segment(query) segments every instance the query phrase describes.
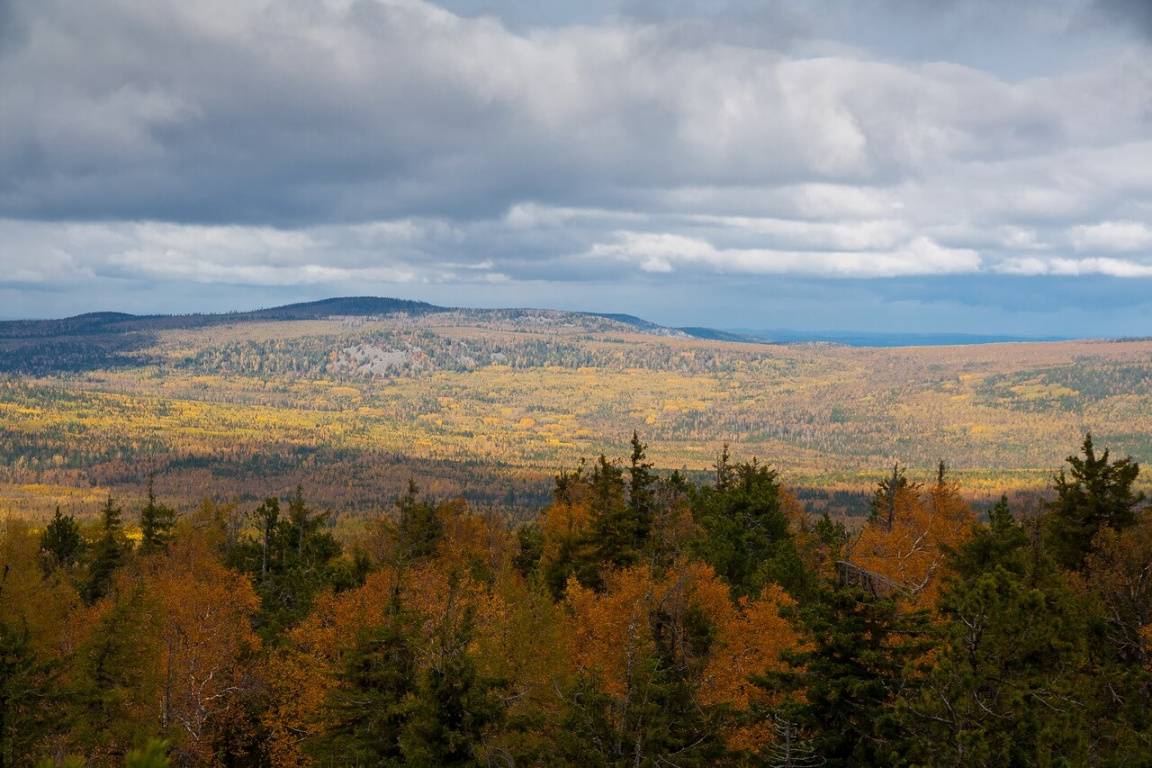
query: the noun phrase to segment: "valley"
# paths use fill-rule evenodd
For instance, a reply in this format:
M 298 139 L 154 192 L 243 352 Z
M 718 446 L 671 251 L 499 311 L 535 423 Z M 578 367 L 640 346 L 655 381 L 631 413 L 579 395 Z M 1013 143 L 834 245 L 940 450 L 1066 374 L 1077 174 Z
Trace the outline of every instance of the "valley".
M 163 494 L 188 506 L 203 498 L 254 500 L 253 488 L 280 495 L 302 483 L 316 501 L 351 517 L 388 508 L 410 478 L 437 498 L 461 496 L 523 518 L 547 502 L 554 474 L 600 454 L 621 457 L 634 430 L 646 442 L 657 469 L 706 474 L 722 450 L 775 467 L 786 484 L 837 514 L 859 513 L 859 504 L 834 505 L 829 493 L 859 500 L 897 462 L 926 478 L 943 458 L 966 493 L 985 501 L 1005 490 L 1040 490 L 1087 430 L 1117 455 L 1152 460 L 1152 341 L 1077 341 L 896 348 L 856 348 L 818 344 L 768 344 L 705 340 L 638 320 L 540 310 L 453 310 L 390 300 L 340 299 L 239 315 L 142 318 L 118 315 L 86 327 L 81 319 L 0 324 L 0 340 L 9 352 L 0 388 L 0 508 L 43 520 L 58 504 L 82 516 L 94 512 L 106 491 L 137 496 L 150 472 Z M 53 359 L 51 349 L 75 350 Z

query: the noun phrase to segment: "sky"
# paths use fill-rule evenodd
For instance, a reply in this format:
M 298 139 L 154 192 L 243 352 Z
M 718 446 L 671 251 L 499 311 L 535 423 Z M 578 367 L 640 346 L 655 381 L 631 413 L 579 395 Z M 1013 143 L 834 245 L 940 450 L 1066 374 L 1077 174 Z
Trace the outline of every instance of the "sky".
M 241 310 L 343 295 L 378 295 L 473 307 L 525 306 L 634 314 L 670 326 L 1081 336 L 1152 336 L 1152 0 L 518 0 L 0 0 L 0 317 L 55 317 L 100 310 L 152 313 Z

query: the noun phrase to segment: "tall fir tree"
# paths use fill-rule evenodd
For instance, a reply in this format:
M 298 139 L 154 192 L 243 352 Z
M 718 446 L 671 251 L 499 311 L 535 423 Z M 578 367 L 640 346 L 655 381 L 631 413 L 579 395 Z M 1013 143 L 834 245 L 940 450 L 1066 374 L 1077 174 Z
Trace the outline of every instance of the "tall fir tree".
M 1015 522 L 1005 498 L 990 513 L 990 525 L 978 524 L 970 541 L 952 553 L 950 561 L 952 576 L 941 597 L 940 647 L 920 665 L 919 686 L 903 698 L 897 711 L 909 734 L 909 755 L 915 763 L 976 767 L 1091 764 L 1089 749 L 1093 678 L 1103 670 L 1094 670 L 1087 653 L 1089 612 L 1023 526 Z
M 14 628 L 0 621 L 0 768 L 29 764 L 38 741 L 52 731 L 46 721 L 52 713 L 45 703 L 50 697 L 52 685 L 50 665 L 39 658 L 31 642 L 30 633 L 26 627 Z
M 321 765 L 340 765 L 349 768 L 366 768 L 404 765 L 406 759 L 400 742 L 412 714 L 418 674 L 415 618 L 401 604 L 397 595 L 393 595 L 384 624 L 361 629 L 353 646 L 344 656 L 338 685 L 328 695 L 325 732 L 313 744 L 310 751 Z
M 1084 457 L 1070 456 L 1066 459 L 1070 466 L 1067 473 L 1063 470 L 1056 476 L 1054 488 L 1058 497 L 1048 505 L 1045 530 L 1045 543 L 1060 566 L 1070 570 L 1078 570 L 1083 567 L 1097 532 L 1105 525 L 1119 532 L 1135 522 L 1135 509 L 1144 499 L 1143 493 L 1134 492 L 1132 487 L 1139 474 L 1139 466 L 1131 456 L 1110 462 L 1108 450 L 1097 456 L 1090 433 L 1085 436 L 1081 449 Z
M 796 614 L 807 645 L 785 653 L 786 671 L 753 676 L 752 682 L 779 698 L 766 714 L 791 724 L 799 738 L 831 768 L 854 766 L 882 766 L 899 764 L 907 733 L 894 715 L 895 705 L 917 685 L 917 678 L 909 673 L 910 664 L 929 649 L 926 641 L 927 617 L 922 613 L 905 613 L 894 599 L 877 599 L 855 587 L 838 586 L 818 592 L 818 596 Z
M 49 522 L 41 536 L 40 547 L 46 559 L 45 566 L 49 572 L 58 568 L 68 569 L 76 564 L 83 550 L 84 542 L 74 518 L 70 515 L 63 515 L 57 506 L 54 518 Z
M 163 671 L 160 662 L 160 613 L 155 599 L 142 584 L 137 584 L 132 589 L 113 595 L 99 622 L 77 648 L 65 690 L 68 707 L 66 719 L 70 739 L 87 755 L 124 755 L 127 750 L 156 734 L 163 684 Z
M 504 703 L 497 693 L 497 682 L 484 676 L 470 647 L 474 634 L 474 616 L 472 607 L 457 605 L 453 596 L 458 586 L 452 579 L 444 620 L 433 632 L 433 661 L 422 673 L 411 700 L 411 709 L 399 740 L 406 765 L 429 767 L 437 766 L 480 766 L 483 738 L 486 730 L 502 722 L 506 714 Z
M 443 535 L 443 522 L 438 515 L 434 504 L 428 500 L 419 498 L 419 489 L 414 480 L 409 479 L 407 492 L 396 500 L 398 519 L 397 539 L 399 546 L 399 557 L 404 561 L 427 559 L 433 556 Z
M 253 513 L 253 517 L 258 527 L 260 539 L 260 572 L 262 582 L 267 583 L 275 564 L 276 556 L 276 535 L 280 518 L 280 506 L 278 497 L 268 497 Z
M 289 501 L 287 514 L 282 514 L 279 497 L 268 497 L 252 514 L 257 537 L 250 536 L 229 553 L 228 564 L 260 577 L 256 592 L 261 596 L 262 610 L 257 623 L 265 640 L 274 641 L 286 628 L 295 624 L 310 611 L 314 597 L 325 589 L 342 589 L 355 583 L 352 563 L 339 563 L 342 547 L 326 526 L 331 517 L 329 512 L 315 514 L 305 502 L 300 487 Z
M 651 533 L 655 515 L 657 476 L 652 472 L 653 464 L 647 460 L 647 446 L 639 441 L 638 433 L 634 431 L 631 441 L 631 449 L 629 470 L 628 504 L 634 523 L 636 544 L 641 547 L 648 539 Z
M 787 518 L 780 503 L 780 489 L 776 472 L 753 461 L 731 465 L 726 448 L 717 465 L 716 485 L 690 489 L 690 501 L 693 517 L 701 527 L 701 535 L 696 545 L 697 555 L 713 566 L 737 596 L 757 594 L 768 583 L 775 582 L 794 592 L 805 591 L 808 581 L 795 549 Z
M 590 479 L 591 524 L 592 540 L 596 549 L 596 558 L 600 564 L 615 568 L 621 568 L 635 563 L 639 554 L 637 546 L 638 523 L 626 499 L 626 487 L 623 470 L 601 454 L 593 469 Z M 602 576 L 596 580 L 602 583 Z
M 88 580 L 83 591 L 84 597 L 90 605 L 108 593 L 115 572 L 123 565 L 128 549 L 128 545 L 124 532 L 121 518 L 122 510 L 114 504 L 113 496 L 109 494 L 101 511 L 101 521 L 100 534 L 91 550 Z
M 147 497 L 147 502 L 140 512 L 141 543 L 139 551 L 143 554 L 151 554 L 167 550 L 172 537 L 176 517 L 175 510 L 165 505 L 157 503 L 154 491 L 154 477 L 151 473 L 148 478 Z

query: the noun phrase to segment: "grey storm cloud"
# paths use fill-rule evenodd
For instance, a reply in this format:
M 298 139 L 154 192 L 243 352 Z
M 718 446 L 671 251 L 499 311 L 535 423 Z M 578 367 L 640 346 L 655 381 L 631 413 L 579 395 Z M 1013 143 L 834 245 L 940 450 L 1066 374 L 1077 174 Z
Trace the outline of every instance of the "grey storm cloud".
M 1096 9 L 1104 15 L 1108 20 L 1131 28 L 1145 35 L 1152 36 L 1152 4 L 1144 0 L 1096 0 Z
M 781 278 L 922 281 L 1152 277 L 1152 98 L 1152 49 L 1128 29 L 1148 30 L 1148 4 L 1115 0 L 1002 3 L 980 0 L 926 5 L 905 0 L 594 2 L 579 6 L 455 0 L 442 7 L 420 0 L 7 0 L 0 13 L 0 290 L 26 292 L 110 284 L 298 286 L 460 286 L 460 290 L 614 281 L 667 289 L 681 281 Z M 1032 60 L 1026 73 L 1005 53 L 1026 45 Z M 894 284 L 872 295 L 900 302 L 904 289 Z M 924 288 L 924 302 L 944 301 L 945 292 Z
M 796 57 L 758 48 L 735 48 L 713 42 L 687 47 L 662 26 L 607 26 L 514 34 L 492 18 L 463 19 L 421 2 L 140 2 L 108 0 L 83 4 L 19 0 L 13 14 L 24 17 L 4 49 L 2 70 L 8 126 L 0 153 L 0 204 L 8 215 L 33 218 L 161 219 L 170 221 L 291 225 L 428 215 L 492 217 L 521 201 L 621 205 L 647 190 L 700 186 L 776 185 L 808 181 L 887 185 L 935 171 L 941 164 L 990 161 L 1056 152 L 1090 141 L 1129 139 L 1147 129 L 1148 58 L 1131 62 L 1132 74 L 1113 72 L 1020 86 L 979 71 L 945 64 L 902 65 L 850 56 Z

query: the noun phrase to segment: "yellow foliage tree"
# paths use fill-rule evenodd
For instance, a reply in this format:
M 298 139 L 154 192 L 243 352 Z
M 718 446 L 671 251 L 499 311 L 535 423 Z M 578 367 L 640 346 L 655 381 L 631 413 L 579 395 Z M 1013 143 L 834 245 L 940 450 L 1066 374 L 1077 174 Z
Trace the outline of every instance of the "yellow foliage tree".
M 1108 620 L 1108 635 L 1122 657 L 1137 667 L 1152 668 L 1152 582 L 1148 579 L 1152 569 L 1152 510 L 1146 510 L 1137 517 L 1135 524 L 1119 532 L 1108 526 L 1103 526 L 1093 541 L 1093 550 L 1087 557 L 1085 582 L 1102 600 Z
M 178 753 L 189 760 L 202 763 L 210 761 L 215 735 L 238 718 L 242 695 L 250 684 L 246 668 L 248 656 L 259 650 L 260 640 L 251 627 L 260 602 L 247 576 L 222 566 L 212 550 L 211 541 L 188 535 L 175 541 L 167 555 L 150 563 L 155 571 L 150 581 L 161 608 L 160 635 L 164 683 L 161 725 L 175 740 Z
M 70 653 L 90 634 L 98 619 L 93 612 L 85 609 L 71 580 L 60 570 L 46 577 L 41 567 L 40 536 L 21 518 L 9 518 L 0 522 L 0 623 L 28 636 L 31 646 L 41 659 L 56 659 Z
M 937 603 L 947 547 L 958 547 L 969 539 L 975 516 L 955 485 L 947 481 L 942 469 L 936 483 L 921 492 L 920 486 L 898 484 L 887 493 L 885 509 L 871 518 L 850 547 L 849 561 L 852 565 L 883 577 L 895 586 L 895 591 L 908 598 L 916 607 L 931 607 Z
M 605 591 L 601 595 L 572 580 L 566 594 L 573 614 L 571 663 L 575 672 L 594 675 L 604 692 L 614 700 L 613 712 L 623 715 L 646 656 L 655 649 L 657 631 L 682 661 L 701 707 L 723 707 L 745 713 L 754 704 L 763 702 L 766 694 L 746 681 L 749 675 L 782 668 L 780 653 L 797 645 L 797 635 L 779 610 L 793 602 L 778 586 L 768 587 L 755 601 L 745 598 L 733 604 L 728 587 L 707 564 L 681 561 L 661 576 L 654 576 L 647 567 L 635 567 L 609 574 Z M 727 724 L 722 735 L 730 748 L 755 751 L 771 737 L 767 727 Z M 712 635 L 706 649 L 694 644 L 689 624 L 703 616 Z

